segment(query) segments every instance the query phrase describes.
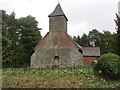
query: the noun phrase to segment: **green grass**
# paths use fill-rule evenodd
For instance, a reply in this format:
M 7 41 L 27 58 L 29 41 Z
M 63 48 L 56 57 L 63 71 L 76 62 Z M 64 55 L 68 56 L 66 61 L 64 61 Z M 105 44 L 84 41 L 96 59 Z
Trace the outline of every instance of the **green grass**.
M 35 69 L 25 70 L 22 68 L 17 68 L 14 70 L 13 70 L 10 68 L 8 69 L 3 70 L 3 88 L 10 88 L 8 87 L 15 88 L 115 88 L 119 87 L 120 89 L 120 80 L 105 80 L 104 78 L 100 77 L 94 75 L 92 68 L 88 68 L 72 69 L 73 70 L 69 69 L 41 69 L 43 70 Z

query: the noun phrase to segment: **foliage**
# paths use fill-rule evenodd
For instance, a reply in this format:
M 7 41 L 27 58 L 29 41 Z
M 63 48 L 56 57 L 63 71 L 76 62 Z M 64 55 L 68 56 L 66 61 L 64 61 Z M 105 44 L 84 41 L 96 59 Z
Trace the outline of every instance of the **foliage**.
M 75 73 L 71 73 L 71 69 L 55 69 L 54 68 L 54 72 L 53 69 L 42 69 L 42 72 L 36 69 L 29 69 L 24 72 L 24 69 L 22 68 L 17 68 L 13 71 L 11 68 L 3 70 L 3 88 L 115 88 L 119 87 L 120 83 L 120 81 L 119 80 L 115 81 L 108 81 L 103 78 L 98 77 L 93 74 L 92 68 L 88 68 L 84 67 L 84 68 L 75 69 L 75 72 L 73 71 Z M 59 72 L 57 71 L 59 70 Z M 33 73 L 34 72 L 36 73 Z
M 75 42 L 82 46 L 91 46 L 89 42 L 89 40 L 88 36 L 84 33 L 81 38 L 80 38 L 79 34 L 76 38 L 74 35 L 73 39 Z
M 116 13 L 116 18 L 115 22 L 117 27 L 116 30 L 117 30 L 117 34 L 116 37 L 117 35 L 116 39 L 116 43 L 115 43 L 117 48 L 116 49 L 118 55 L 120 56 L 120 18 Z
M 116 79 L 120 78 L 120 57 L 118 55 L 110 53 L 109 53 L 102 55 L 98 60 L 97 66 L 96 70 L 99 70 L 97 71 L 106 77 L 113 78 L 111 79 Z
M 36 21 L 34 17 L 30 16 L 19 18 L 21 19 L 17 19 L 15 18 L 15 14 L 13 11 L 10 15 L 6 14 L 6 11 L 2 10 L 2 56 L 3 62 L 2 66 L 5 67 L 20 67 L 25 64 L 28 64 L 29 66 L 30 61 L 30 57 L 31 55 L 34 51 L 34 49 L 33 49 L 38 42 L 40 39 L 41 41 L 41 35 L 39 30 L 40 30 L 37 26 L 38 22 Z
M 90 46 L 95 47 L 100 47 L 101 53 L 101 55 L 107 53 L 116 53 L 116 48 L 115 50 L 116 46 L 115 48 L 116 35 L 114 32 L 113 34 L 109 31 L 103 31 L 103 33 L 102 33 L 95 29 L 91 30 L 93 31 L 89 31 L 88 36 L 87 34 L 83 34 L 81 38 L 80 37 L 80 36 L 75 37 L 74 35 L 73 40 L 79 44 L 79 45 L 85 47 L 83 46 L 88 47 Z
M 6 65 L 11 64 L 12 67 L 11 61 L 12 63 L 13 61 L 12 56 L 16 53 L 14 52 L 15 50 L 17 40 L 18 42 L 18 37 L 16 31 L 17 31 L 18 23 L 16 19 L 15 18 L 14 14 L 13 13 L 9 15 L 7 15 L 5 11 L 2 11 L 2 52 L 3 66 Z
M 24 47 L 26 51 L 25 53 L 26 53 L 28 57 L 24 59 L 25 61 L 25 63 L 30 64 L 30 58 L 34 51 L 34 48 L 41 39 L 42 38 L 40 34 L 39 30 L 41 30 L 41 29 L 37 27 L 38 23 L 35 19 L 35 18 L 31 16 L 26 16 L 28 17 L 23 17 L 19 19 L 19 25 L 20 23 L 19 27 L 20 25 L 19 29 L 18 33 L 19 31 L 20 41 L 19 39 L 20 42 Z

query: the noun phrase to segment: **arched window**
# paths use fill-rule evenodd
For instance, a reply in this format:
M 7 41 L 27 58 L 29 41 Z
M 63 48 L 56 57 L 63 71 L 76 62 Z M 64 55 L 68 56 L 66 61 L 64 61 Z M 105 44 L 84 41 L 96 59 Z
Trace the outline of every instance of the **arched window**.
M 55 56 L 53 60 L 53 63 L 54 67 L 59 67 L 59 57 L 57 56 Z

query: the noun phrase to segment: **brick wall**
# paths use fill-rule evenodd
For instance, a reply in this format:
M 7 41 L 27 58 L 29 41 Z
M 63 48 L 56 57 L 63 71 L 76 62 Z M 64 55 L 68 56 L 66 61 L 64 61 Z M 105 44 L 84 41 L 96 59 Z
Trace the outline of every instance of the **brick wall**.
M 84 66 L 90 66 L 92 61 L 98 60 L 97 59 L 98 57 L 86 56 L 83 57 L 84 62 Z

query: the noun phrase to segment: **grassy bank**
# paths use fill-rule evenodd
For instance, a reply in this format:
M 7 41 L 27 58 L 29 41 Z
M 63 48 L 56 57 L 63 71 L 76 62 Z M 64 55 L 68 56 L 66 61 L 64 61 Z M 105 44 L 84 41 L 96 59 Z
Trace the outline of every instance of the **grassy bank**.
M 95 76 L 93 72 L 92 68 L 88 68 L 70 69 L 24 69 L 19 68 L 15 69 L 7 69 L 3 70 L 3 88 L 10 88 L 8 87 L 15 88 L 115 88 L 120 87 L 120 80 L 112 81 L 114 80 L 106 80 L 103 78 Z

